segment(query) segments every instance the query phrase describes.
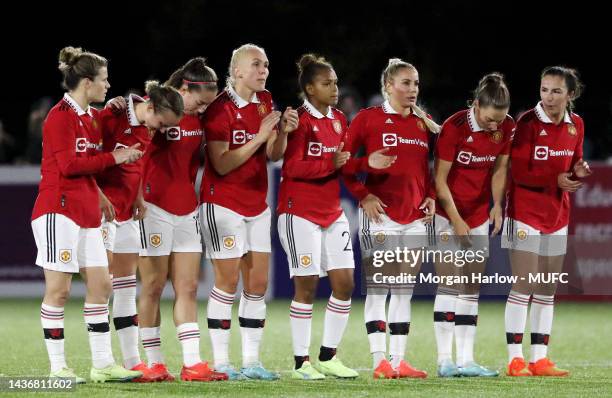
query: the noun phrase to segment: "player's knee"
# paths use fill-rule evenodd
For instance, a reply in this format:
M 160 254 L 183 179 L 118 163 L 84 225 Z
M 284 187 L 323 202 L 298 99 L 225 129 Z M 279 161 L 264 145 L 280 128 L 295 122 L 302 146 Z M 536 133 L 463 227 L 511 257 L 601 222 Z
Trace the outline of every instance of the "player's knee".
M 230 293 L 234 293 L 236 292 L 239 280 L 239 273 L 234 275 L 225 275 L 222 277 L 217 277 L 215 280 L 215 286 L 225 292 Z
M 336 299 L 345 301 L 350 299 L 352 295 L 354 288 L 354 281 L 349 279 L 349 280 L 344 281 L 336 286 L 333 290 L 333 295 Z
M 251 278 L 248 283 L 248 286 L 245 286 L 245 291 L 249 292 L 249 294 L 260 295 L 265 295 L 267 289 L 268 279 L 266 274 L 262 276 L 256 276 Z
M 197 280 L 185 280 L 181 281 L 175 285 L 175 295 L 183 297 L 195 298 L 197 294 L 198 282 Z
M 62 288 L 47 289 L 46 294 L 45 292 L 44 302 L 48 303 L 55 306 L 63 307 L 67 301 L 69 297 L 69 287 L 60 287 Z
M 143 283 L 140 295 L 140 297 L 151 300 L 159 300 L 163 292 L 165 285 L 165 280 L 164 282 L 149 280 L 148 283 Z
M 316 292 L 316 288 L 301 288 L 300 290 L 295 292 L 294 296 L 294 300 L 300 303 L 308 304 L 312 304 L 313 303 Z

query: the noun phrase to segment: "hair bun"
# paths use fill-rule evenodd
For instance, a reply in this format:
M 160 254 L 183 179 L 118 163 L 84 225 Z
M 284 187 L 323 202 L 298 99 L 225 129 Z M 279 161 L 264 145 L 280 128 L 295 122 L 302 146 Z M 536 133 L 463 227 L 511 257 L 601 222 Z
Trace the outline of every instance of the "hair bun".
M 300 72 L 304 71 L 306 67 L 311 64 L 316 62 L 320 59 L 315 55 L 311 53 L 302 56 L 298 62 L 297 65 Z
M 60 70 L 64 70 L 74 65 L 78 60 L 83 53 L 82 49 L 69 46 L 60 50 L 59 56 Z

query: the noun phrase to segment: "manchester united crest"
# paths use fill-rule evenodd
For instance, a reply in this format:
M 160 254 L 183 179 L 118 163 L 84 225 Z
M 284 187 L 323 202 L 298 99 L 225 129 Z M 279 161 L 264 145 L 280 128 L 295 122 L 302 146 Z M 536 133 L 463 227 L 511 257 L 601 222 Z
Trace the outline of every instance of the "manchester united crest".
M 376 243 L 382 245 L 386 240 L 386 235 L 384 231 L 379 231 L 374 234 L 375 239 Z
M 259 115 L 261 116 L 265 116 L 268 112 L 266 105 L 264 103 L 260 103 L 257 107 Z
M 62 249 L 64 250 L 60 250 L 60 261 L 64 263 L 69 263 L 71 260 L 71 250 L 67 249 Z
M 574 125 L 569 125 L 568 128 L 568 132 L 570 136 L 576 136 L 577 132 L 576 133 L 576 129 Z
M 303 254 L 305 255 L 300 255 L 300 265 L 304 267 L 305 268 L 309 267 L 312 263 L 311 255 L 309 254 Z
M 498 144 L 500 143 L 503 137 L 503 133 L 500 131 L 496 131 L 491 134 L 490 138 L 493 143 Z
M 332 124 L 335 132 L 338 134 L 341 134 L 342 132 L 342 126 L 340 121 L 338 120 L 333 120 Z
M 223 239 L 223 245 L 225 249 L 230 250 L 234 248 L 235 246 L 235 236 L 233 235 L 229 236 L 224 236 Z
M 528 235 L 528 234 L 527 230 L 523 229 L 518 229 L 517 234 L 518 239 L 522 241 L 526 240 Z
M 443 242 L 448 242 L 450 238 L 450 233 L 447 231 L 442 231 L 440 235 L 440 240 Z
M 150 234 L 150 239 L 149 239 L 152 246 L 156 248 L 160 246 L 162 242 L 161 234 L 157 233 L 152 233 L 154 234 Z
M 418 120 L 417 122 L 417 126 L 420 130 L 424 132 L 426 131 L 426 127 L 425 123 L 421 120 Z

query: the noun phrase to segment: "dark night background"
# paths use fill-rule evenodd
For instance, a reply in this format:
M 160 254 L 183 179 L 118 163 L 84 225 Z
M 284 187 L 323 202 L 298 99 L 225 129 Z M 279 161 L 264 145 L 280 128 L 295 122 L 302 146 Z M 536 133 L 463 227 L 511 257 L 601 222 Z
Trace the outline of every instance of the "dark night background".
M 586 85 L 585 95 L 577 101 L 576 111 L 586 120 L 587 156 L 594 160 L 611 157 L 612 99 L 608 60 L 610 27 L 607 11 L 593 3 L 517 2 L 418 1 L 323 2 L 307 1 L 204 1 L 176 0 L 161 3 L 149 2 L 56 2 L 44 5 L 13 5 L 2 17 L 3 75 L 0 114 L 4 129 L 14 142 L 4 162 L 17 162 L 27 146 L 28 115 L 35 100 L 49 95 L 55 104 L 62 95 L 57 60 L 58 51 L 65 45 L 79 46 L 108 57 L 111 87 L 108 98 L 124 94 L 131 88 L 141 89 L 145 80 L 152 78 L 165 80 L 173 70 L 194 56 L 206 56 L 222 81 L 225 77 L 232 49 L 246 42 L 253 42 L 265 48 L 271 63 L 268 87 L 280 107 L 298 104 L 295 62 L 303 52 L 316 52 L 327 57 L 335 66 L 342 87 L 352 86 L 366 99 L 379 91 L 380 73 L 390 57 L 400 57 L 418 67 L 421 83 L 420 100 L 439 123 L 464 106 L 480 77 L 491 70 L 505 73 L 512 97 L 512 116 L 535 105 L 539 98 L 539 74 L 546 65 L 561 64 L 578 68 Z

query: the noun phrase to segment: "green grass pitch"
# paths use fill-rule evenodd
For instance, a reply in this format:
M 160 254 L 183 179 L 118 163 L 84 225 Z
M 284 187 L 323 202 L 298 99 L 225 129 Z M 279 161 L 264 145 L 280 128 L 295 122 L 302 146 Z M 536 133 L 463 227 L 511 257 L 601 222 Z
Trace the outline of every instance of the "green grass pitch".
M 262 351 L 262 361 L 266 367 L 282 372 L 282 380 L 275 382 L 245 381 L 238 382 L 188 383 L 181 382 L 146 384 L 127 383 L 78 386 L 77 393 L 48 393 L 35 395 L 100 397 L 137 396 L 226 396 L 255 397 L 283 396 L 300 397 L 359 397 L 366 396 L 389 397 L 393 396 L 486 397 L 612 396 L 612 306 L 608 303 L 558 303 L 555 308 L 555 318 L 551 338 L 550 357 L 561 367 L 567 368 L 572 372 L 569 378 L 511 378 L 503 376 L 491 379 L 473 378 L 439 379 L 436 375 L 436 359 L 431 300 L 417 300 L 413 302 L 411 329 L 408 342 L 408 359 L 415 365 L 428 371 L 430 377 L 424 380 L 373 380 L 370 371 L 371 362 L 363 319 L 363 300 L 354 300 L 349 324 L 338 353 L 345 364 L 360 370 L 360 377 L 352 381 L 330 379 L 314 382 L 295 381 L 288 378 L 293 362 L 287 301 L 275 300 L 268 305 L 268 315 Z M 48 361 L 39 320 L 40 300 L 0 300 L 0 373 L 10 376 L 45 376 L 48 372 Z M 504 327 L 504 304 L 500 302 L 484 302 L 480 307 L 475 359 L 483 365 L 499 369 L 503 373 L 507 358 Z M 66 307 L 66 348 L 68 363 L 80 375 L 88 377 L 90 358 L 87 336 L 82 315 L 82 301 L 73 298 Z M 163 302 L 162 348 L 170 369 L 175 375 L 180 372 L 181 354 L 172 319 L 171 302 Z M 321 338 L 325 302 L 315 303 L 311 355 L 315 363 Z M 201 349 L 203 359 L 211 359 L 210 341 L 205 324 L 205 303 L 200 303 Z M 235 366 L 240 367 L 240 340 L 238 327 L 232 327 L 231 357 Z M 118 342 L 113 330 L 114 357 L 120 361 Z M 24 396 L 28 393 L 9 394 L 0 392 L 0 396 Z M 236 304 L 233 324 L 237 326 Z M 524 352 L 528 356 L 528 345 L 524 344 Z

